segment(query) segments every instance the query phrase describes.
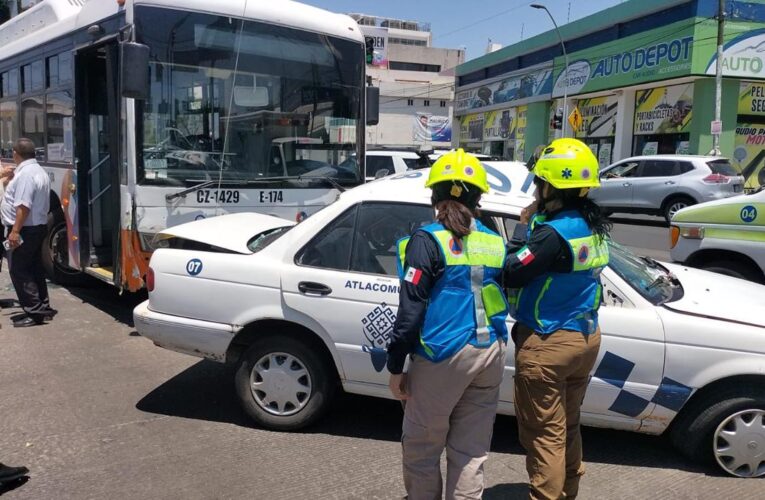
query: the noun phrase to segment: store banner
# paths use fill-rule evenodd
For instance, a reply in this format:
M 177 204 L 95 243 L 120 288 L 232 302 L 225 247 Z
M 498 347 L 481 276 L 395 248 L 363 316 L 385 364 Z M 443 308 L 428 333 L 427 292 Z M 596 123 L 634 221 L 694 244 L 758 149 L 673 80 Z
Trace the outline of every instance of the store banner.
M 634 125 L 634 135 L 670 134 L 689 132 L 692 114 L 693 100 L 693 83 L 688 84 L 650 89 L 637 92 L 636 97 L 636 107 Z
M 430 142 L 451 142 L 452 136 L 452 124 L 451 119 L 447 116 L 441 116 L 418 112 L 413 118 L 413 140 L 415 143 Z
M 483 141 L 502 141 L 515 138 L 516 128 L 516 108 L 510 108 L 512 109 L 493 111 L 484 113 L 484 125 Z
M 740 91 L 738 105 L 738 115 L 750 115 L 765 116 L 765 83 L 745 82 L 740 82 Z
M 765 124 L 759 124 L 739 123 L 736 128 L 735 135 L 735 145 L 733 154 L 732 165 L 740 171 L 745 180 L 745 188 L 748 190 L 756 189 L 765 184 Z
M 633 85 L 640 83 L 673 78 L 690 74 L 694 43 L 694 27 L 693 18 L 663 27 L 643 32 L 568 55 L 570 63 L 567 72 L 564 57 L 555 58 L 555 82 L 552 92 L 553 97 L 562 97 L 567 90 L 568 95 L 572 95 Z
M 361 28 L 365 39 L 372 39 L 374 43 L 374 48 L 372 66 L 383 69 L 388 69 L 388 56 L 387 52 L 388 42 L 388 30 L 384 28 L 364 26 Z
M 457 112 L 473 109 L 478 109 L 498 104 L 509 103 L 526 98 L 539 96 L 550 93 L 552 86 L 552 69 L 546 69 L 510 77 L 474 88 L 463 90 L 458 90 L 456 98 L 456 108 Z
M 616 95 L 610 95 L 596 98 L 578 100 L 576 105 L 582 116 L 583 120 L 582 124 L 575 133 L 576 138 L 601 137 L 611 137 L 615 135 L 616 121 L 616 116 L 618 104 Z
M 765 78 L 765 61 L 763 57 L 765 49 L 765 29 L 756 29 L 739 35 L 725 44 L 723 52 L 722 68 L 724 76 Z M 707 75 L 716 75 L 717 56 L 715 52 L 709 60 L 706 70 Z M 731 28 L 728 24 L 726 31 Z

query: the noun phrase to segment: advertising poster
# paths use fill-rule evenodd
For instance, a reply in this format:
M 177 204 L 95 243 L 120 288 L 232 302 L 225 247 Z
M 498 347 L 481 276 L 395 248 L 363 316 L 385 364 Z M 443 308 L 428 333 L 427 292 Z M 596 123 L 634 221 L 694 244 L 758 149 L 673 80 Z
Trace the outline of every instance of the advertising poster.
M 612 137 L 615 135 L 617 106 L 617 96 L 613 95 L 578 100 L 576 105 L 582 115 L 583 121 L 581 126 L 575 133 L 576 138 L 601 137 Z
M 644 146 L 642 151 L 642 155 L 656 155 L 658 152 L 658 142 L 653 141 L 655 142 L 646 142 Z
M 689 132 L 692 114 L 693 100 L 693 84 L 685 84 L 676 86 L 662 87 L 640 91 L 636 95 L 636 108 L 634 126 L 634 135 L 669 134 Z
M 367 39 L 372 39 L 374 44 L 373 60 L 371 65 L 378 68 L 387 69 L 388 67 L 388 57 L 387 53 L 388 39 L 388 29 L 383 28 L 364 26 L 362 29 L 366 42 Z
M 515 138 L 516 130 L 516 107 L 510 109 L 494 111 L 484 113 L 484 126 L 483 141 L 502 141 Z
M 478 109 L 498 104 L 509 103 L 518 100 L 550 93 L 552 85 L 552 70 L 547 69 L 510 77 L 474 88 L 463 90 L 458 90 L 456 98 L 456 111 L 462 111 L 472 109 Z
M 413 138 L 414 142 L 451 142 L 452 136 L 452 126 L 451 119 L 447 116 L 433 115 L 429 113 L 417 113 L 413 118 Z
M 483 141 L 483 135 L 484 131 L 483 126 L 484 117 L 483 113 L 464 115 L 459 118 L 460 126 L 460 134 L 459 141 L 461 146 L 465 146 L 469 143 L 479 143 Z
M 745 190 L 749 191 L 756 189 L 765 184 L 765 124 L 755 124 L 739 123 L 736 128 L 734 153 L 731 161 L 732 165 L 740 171 L 745 180 Z
M 765 116 L 765 83 L 740 82 L 740 92 L 738 106 L 738 115 L 744 115 Z
M 600 149 L 597 155 L 599 165 L 600 169 L 610 165 L 611 161 L 612 153 L 612 145 L 609 143 L 603 143 L 600 147 Z
M 525 161 L 525 141 L 527 122 L 527 114 L 528 106 L 521 106 L 516 109 L 516 122 L 515 135 L 516 141 L 515 140 L 514 161 Z

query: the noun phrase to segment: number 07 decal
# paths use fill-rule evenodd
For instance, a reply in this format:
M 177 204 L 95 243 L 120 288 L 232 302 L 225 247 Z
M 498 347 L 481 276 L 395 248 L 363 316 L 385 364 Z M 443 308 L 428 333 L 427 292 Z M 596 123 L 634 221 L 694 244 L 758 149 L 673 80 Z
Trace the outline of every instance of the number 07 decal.
M 192 276 L 196 276 L 202 272 L 203 266 L 203 262 L 199 259 L 192 259 L 187 262 L 186 266 L 186 270 L 188 274 Z

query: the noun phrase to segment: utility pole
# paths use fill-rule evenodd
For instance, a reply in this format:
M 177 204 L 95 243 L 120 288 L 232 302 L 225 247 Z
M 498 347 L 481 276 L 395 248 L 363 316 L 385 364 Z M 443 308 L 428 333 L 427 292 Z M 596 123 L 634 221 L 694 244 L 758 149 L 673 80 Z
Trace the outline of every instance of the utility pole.
M 723 43 L 724 45 L 724 0 L 719 0 L 717 19 L 717 51 L 716 74 L 715 109 L 715 121 L 720 123 L 721 117 L 722 83 Z M 720 155 L 720 134 L 716 133 L 713 136 L 713 149 L 712 153 L 715 155 Z

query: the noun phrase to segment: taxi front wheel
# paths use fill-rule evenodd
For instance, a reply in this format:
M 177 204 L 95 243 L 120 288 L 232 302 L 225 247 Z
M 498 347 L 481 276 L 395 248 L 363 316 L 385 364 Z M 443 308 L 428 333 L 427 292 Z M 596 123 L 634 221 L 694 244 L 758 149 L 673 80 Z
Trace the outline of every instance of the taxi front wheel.
M 296 430 L 309 425 L 317 420 L 328 408 L 335 391 L 334 376 L 328 362 L 314 349 L 298 339 L 287 336 L 267 336 L 257 340 L 243 355 L 235 376 L 235 383 L 238 396 L 246 413 L 261 426 L 269 429 L 285 431 Z

